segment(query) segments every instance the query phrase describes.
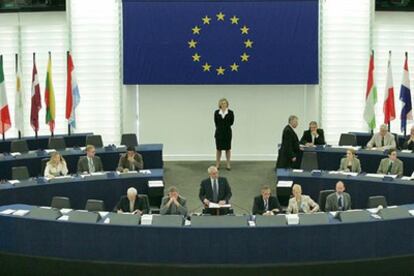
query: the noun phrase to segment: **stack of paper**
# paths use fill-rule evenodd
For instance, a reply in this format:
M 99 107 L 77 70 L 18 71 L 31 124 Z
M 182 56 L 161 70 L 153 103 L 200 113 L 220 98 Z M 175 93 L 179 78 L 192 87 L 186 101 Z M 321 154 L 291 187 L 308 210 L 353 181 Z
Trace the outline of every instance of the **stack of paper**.
M 368 173 L 364 176 L 378 178 L 383 178 L 384 176 L 384 174 L 378 174 L 372 173 Z
M 225 204 L 221 205 L 217 203 L 209 202 L 209 208 L 231 208 L 231 204 Z
M 152 224 L 152 220 L 153 216 L 151 215 L 145 214 L 141 216 L 141 225 L 150 225 Z
M 8 182 L 12 185 L 14 185 L 18 183 L 20 183 L 20 181 L 18 180 L 9 180 Z
M 12 156 L 17 156 L 22 154 L 19 152 L 13 152 L 9 154 Z
M 13 215 L 18 216 L 24 216 L 29 213 L 29 210 L 18 210 L 14 212 Z
M 160 187 L 164 187 L 164 184 L 162 180 L 152 180 L 148 181 L 148 186 L 149 188 Z
M 281 187 L 287 188 L 291 188 L 293 184 L 293 181 L 286 181 L 280 180 L 279 182 L 278 180 L 277 187 L 279 188 L 283 188 Z
M 9 215 L 15 212 L 17 210 L 11 209 L 7 209 L 2 211 L 1 210 L 0 214 Z
M 298 214 L 288 214 L 284 217 L 286 217 L 287 223 L 288 225 L 292 225 L 299 224 L 299 218 Z

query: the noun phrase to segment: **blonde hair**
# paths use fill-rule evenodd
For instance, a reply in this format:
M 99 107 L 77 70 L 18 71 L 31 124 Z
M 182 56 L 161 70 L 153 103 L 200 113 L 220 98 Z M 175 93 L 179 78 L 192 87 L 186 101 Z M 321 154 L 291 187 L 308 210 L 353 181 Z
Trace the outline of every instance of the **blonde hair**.
M 227 99 L 225 98 L 221 98 L 218 102 L 218 108 L 221 108 L 221 105 L 224 101 L 227 105 L 227 107 L 229 107 L 229 103 Z
M 65 160 L 59 152 L 53 152 L 52 151 L 51 156 L 48 162 L 48 163 L 52 165 L 55 165 L 53 160 L 55 156 L 59 156 L 60 158 L 58 163 L 60 162 L 65 163 Z
M 348 148 L 350 149 L 347 149 L 347 151 L 351 152 L 354 157 L 356 154 L 356 150 L 352 148 Z
M 294 184 L 292 187 L 292 193 L 296 191 L 302 193 L 302 190 L 301 185 L 297 184 Z
M 85 147 L 85 151 L 94 150 L 95 148 L 96 147 L 92 145 L 88 145 Z

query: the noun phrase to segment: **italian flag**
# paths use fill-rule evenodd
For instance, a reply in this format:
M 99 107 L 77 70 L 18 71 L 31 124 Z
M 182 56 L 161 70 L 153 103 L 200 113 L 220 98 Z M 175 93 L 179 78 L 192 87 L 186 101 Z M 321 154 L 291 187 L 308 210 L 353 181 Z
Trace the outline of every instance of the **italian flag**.
M 46 115 L 46 124 L 49 124 L 50 130 L 53 135 L 55 124 L 55 98 L 53 85 L 52 80 L 52 69 L 51 54 L 49 51 L 49 56 L 47 68 L 45 95 Z
M 4 134 L 11 126 L 11 121 L 10 116 L 7 99 L 5 81 L 3 67 L 3 58 L 4 57 L 0 56 L 0 133 L 4 135 Z
M 370 129 L 371 130 L 375 129 L 376 125 L 375 116 L 375 105 L 377 102 L 377 90 L 375 85 L 374 76 L 374 51 L 372 51 L 370 58 L 368 74 L 367 86 L 366 93 L 365 101 L 364 118 L 368 125 Z

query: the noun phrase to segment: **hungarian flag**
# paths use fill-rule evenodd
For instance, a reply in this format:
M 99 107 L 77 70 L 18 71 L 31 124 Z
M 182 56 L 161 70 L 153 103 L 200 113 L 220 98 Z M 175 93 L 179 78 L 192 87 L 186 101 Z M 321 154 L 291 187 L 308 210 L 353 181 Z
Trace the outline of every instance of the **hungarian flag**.
M 49 56 L 47 68 L 46 81 L 45 94 L 46 116 L 46 124 L 49 124 L 50 130 L 52 134 L 54 132 L 55 124 L 55 98 L 53 85 L 52 80 L 52 66 L 51 55 L 49 51 Z
M 16 53 L 16 88 L 15 109 L 15 127 L 23 136 L 24 125 L 24 121 L 23 117 L 24 113 L 24 92 L 22 86 L 22 80 L 21 65 L 18 58 L 18 56 Z
M 31 98 L 31 112 L 30 119 L 31 125 L 34 131 L 37 133 L 39 129 L 39 112 L 42 106 L 41 105 L 41 100 L 40 85 L 38 79 L 38 75 L 36 66 L 35 61 L 35 57 L 33 54 L 33 66 L 32 77 Z
M 409 77 L 408 62 L 408 54 L 407 51 L 405 55 L 406 55 L 403 72 L 403 77 L 400 91 L 400 95 L 399 97 L 402 102 L 401 117 L 401 131 L 405 133 L 406 133 L 407 121 L 407 120 L 411 120 L 413 119 L 412 112 L 412 104 L 411 100 L 410 83 Z
M 79 105 L 80 101 L 80 97 L 79 90 L 75 73 L 73 61 L 71 56 L 69 52 L 67 55 L 67 79 L 66 102 L 66 119 L 68 120 L 68 124 L 72 126 L 74 128 L 76 128 L 76 117 L 75 110 L 78 105 Z
M 365 101 L 364 118 L 368 125 L 370 129 L 371 130 L 375 129 L 376 125 L 375 116 L 375 105 L 377 102 L 377 90 L 375 85 L 374 76 L 374 51 L 372 51 L 370 58 L 368 74 L 367 86 L 366 93 Z
M 5 81 L 3 67 L 3 58 L 4 57 L 0 56 L 0 133 L 3 134 L 11 127 L 11 121 L 10 116 L 7 99 Z
M 394 93 L 393 82 L 391 64 L 391 50 L 389 53 L 389 57 L 387 69 L 387 75 L 385 91 L 384 102 L 383 106 L 384 118 L 384 123 L 388 125 L 391 121 L 395 119 L 395 112 Z

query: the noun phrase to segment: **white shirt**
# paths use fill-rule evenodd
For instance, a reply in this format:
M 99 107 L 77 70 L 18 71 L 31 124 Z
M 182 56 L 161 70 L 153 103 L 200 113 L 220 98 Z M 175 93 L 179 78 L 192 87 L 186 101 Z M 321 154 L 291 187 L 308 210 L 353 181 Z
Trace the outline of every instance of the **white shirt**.
M 66 162 L 62 162 L 60 163 L 56 166 L 51 165 L 50 162 L 48 162 L 45 169 L 44 174 L 45 177 L 49 177 L 63 175 L 67 175 L 68 173 Z
M 219 113 L 223 119 L 224 119 L 224 118 L 228 113 L 228 109 L 225 109 L 224 113 L 221 108 L 220 110 L 219 108 Z

